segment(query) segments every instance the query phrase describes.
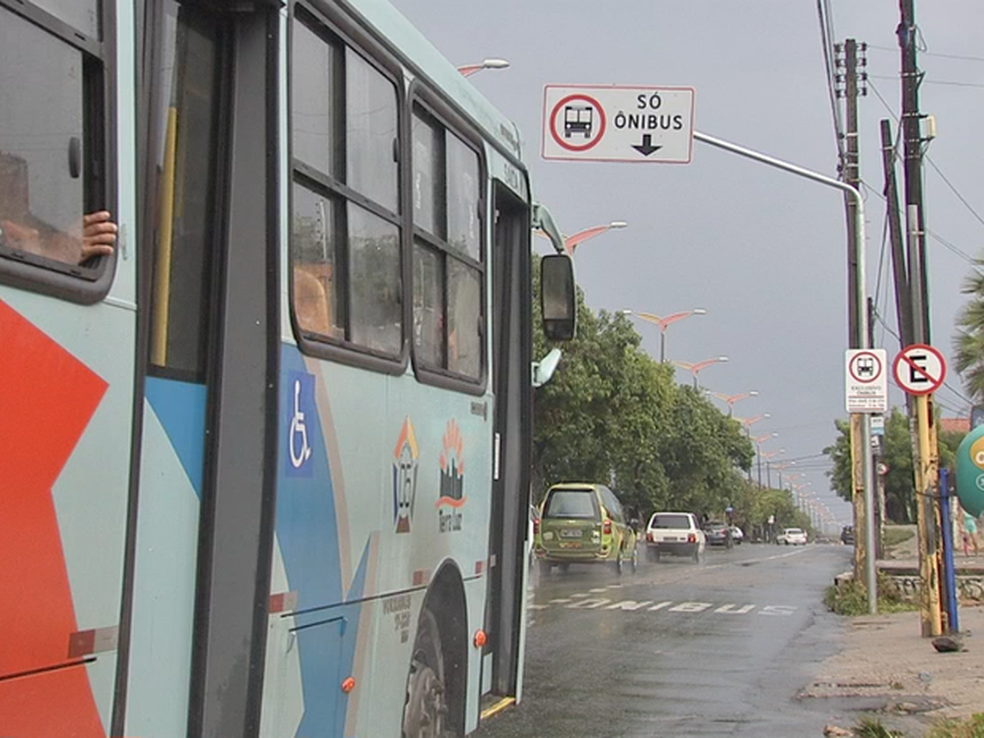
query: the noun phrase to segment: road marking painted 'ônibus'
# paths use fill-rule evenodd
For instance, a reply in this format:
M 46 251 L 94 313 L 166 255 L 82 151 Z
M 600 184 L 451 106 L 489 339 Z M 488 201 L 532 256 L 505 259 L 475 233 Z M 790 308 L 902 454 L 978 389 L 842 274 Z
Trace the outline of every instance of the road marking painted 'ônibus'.
M 768 605 L 762 606 L 746 603 L 714 603 L 698 601 L 666 601 L 656 602 L 652 600 L 641 601 L 629 600 L 614 601 L 609 598 L 590 596 L 590 593 L 573 593 L 570 597 L 554 598 L 545 603 L 528 603 L 528 609 L 538 611 L 551 609 L 551 606 L 561 606 L 566 609 L 583 610 L 598 610 L 628 612 L 652 612 L 663 611 L 676 614 L 692 614 L 705 613 L 719 615 L 744 615 L 755 614 L 773 617 L 791 616 L 796 610 L 796 606 L 778 605 Z

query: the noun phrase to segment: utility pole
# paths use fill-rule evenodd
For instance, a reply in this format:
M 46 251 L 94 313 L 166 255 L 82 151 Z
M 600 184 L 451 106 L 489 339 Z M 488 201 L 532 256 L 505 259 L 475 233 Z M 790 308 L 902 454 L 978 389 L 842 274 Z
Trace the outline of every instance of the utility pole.
M 908 240 L 908 262 L 911 296 L 913 338 L 915 342 L 929 344 L 931 340 L 926 270 L 925 229 L 922 186 L 922 141 L 918 94 L 921 77 L 917 63 L 917 30 L 913 0 L 900 0 L 901 19 L 897 31 L 902 67 L 902 125 L 904 160 L 906 213 Z M 914 444 L 914 472 L 917 501 L 920 563 L 920 598 L 921 632 L 924 637 L 938 636 L 942 631 L 939 566 L 937 554 L 938 507 L 935 501 L 938 466 L 936 434 L 932 400 L 927 396 L 918 396 L 915 402 L 914 430 L 918 443 Z
M 898 200 L 898 191 L 895 167 L 895 150 L 892 138 L 891 121 L 886 118 L 880 121 L 883 165 L 885 185 L 883 193 L 886 199 L 895 291 L 895 303 L 901 349 L 913 343 L 912 326 L 912 314 L 909 283 Z
M 845 183 L 858 190 L 860 182 L 858 140 L 858 74 L 857 43 L 855 39 L 847 39 L 843 45 L 845 74 L 844 79 L 846 138 L 845 153 L 840 167 L 842 177 Z M 847 212 L 848 247 L 847 251 L 849 347 L 856 349 L 865 346 L 867 337 L 861 331 L 861 312 L 864 308 L 858 298 L 858 285 L 859 259 L 864 257 L 853 249 L 857 202 L 852 198 L 845 196 L 845 204 Z M 862 448 L 863 420 L 861 413 L 853 413 L 850 420 L 850 435 L 852 466 L 852 503 L 855 531 L 865 531 L 865 493 L 863 476 L 865 452 Z M 863 581 L 868 553 L 866 542 L 863 536 L 858 535 L 855 540 L 854 553 L 854 581 Z

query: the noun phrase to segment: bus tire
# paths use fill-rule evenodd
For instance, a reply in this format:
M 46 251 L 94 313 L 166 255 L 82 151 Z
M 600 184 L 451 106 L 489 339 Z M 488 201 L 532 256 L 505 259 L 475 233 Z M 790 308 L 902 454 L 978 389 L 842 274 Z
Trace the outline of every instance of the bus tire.
M 426 606 L 420 614 L 407 683 L 402 731 L 402 738 L 446 738 L 450 733 L 446 732 L 446 722 L 449 709 L 445 684 L 444 656 L 437 619 Z

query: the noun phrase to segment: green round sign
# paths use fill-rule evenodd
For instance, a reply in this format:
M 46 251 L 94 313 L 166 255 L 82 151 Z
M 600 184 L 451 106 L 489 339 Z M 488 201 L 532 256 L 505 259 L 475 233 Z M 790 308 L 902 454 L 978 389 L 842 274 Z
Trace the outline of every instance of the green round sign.
M 957 491 L 961 505 L 968 513 L 976 518 L 984 512 L 984 426 L 978 426 L 970 431 L 961 442 L 957 452 Z

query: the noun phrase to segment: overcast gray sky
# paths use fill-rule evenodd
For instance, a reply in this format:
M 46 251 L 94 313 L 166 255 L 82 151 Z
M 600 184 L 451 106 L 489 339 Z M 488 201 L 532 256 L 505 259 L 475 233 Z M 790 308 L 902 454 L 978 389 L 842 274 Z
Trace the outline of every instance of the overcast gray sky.
M 578 279 L 593 309 L 629 309 L 663 315 L 700 306 L 709 311 L 668 328 L 667 358 L 694 362 L 725 354 L 731 360 L 701 372 L 701 384 L 729 395 L 756 388 L 761 396 L 737 403 L 736 416 L 772 415 L 752 428 L 760 435 L 774 431 L 781 436 L 764 448 L 787 450 L 775 460 L 813 456 L 834 440 L 833 418 L 844 417 L 843 354 L 846 344 L 846 238 L 843 199 L 837 192 L 696 143 L 693 164 L 637 166 L 595 163 L 544 162 L 539 157 L 543 85 L 575 83 L 683 85 L 697 88 L 695 129 L 836 176 L 837 159 L 816 3 L 812 0 L 688 0 L 684 2 L 552 0 L 393 0 L 394 4 L 453 62 L 460 65 L 496 55 L 512 62 L 507 70 L 481 72 L 470 79 L 523 133 L 537 198 L 549 206 L 566 233 L 613 220 L 628 220 L 628 229 L 610 232 L 580 246 L 576 258 Z M 979 0 L 916 1 L 916 14 L 926 49 L 919 62 L 926 75 L 921 91 L 921 110 L 937 116 L 938 137 L 927 149 L 930 157 L 978 215 L 984 213 L 980 135 L 984 114 L 984 57 L 979 41 L 984 9 Z M 860 101 L 861 177 L 879 194 L 883 187 L 878 121 L 900 111 L 897 0 L 831 1 L 835 41 L 851 37 L 868 44 L 869 94 Z M 979 256 L 984 225 L 926 163 L 926 225 L 963 255 L 932 238 L 928 241 L 933 341 L 949 358 L 955 316 L 965 301 L 959 287 L 971 267 L 967 256 Z M 885 208 L 875 194 L 866 199 L 868 294 L 876 294 Z M 849 519 L 849 507 L 834 499 L 817 458 L 799 462 L 812 486 L 840 518 Z M 967 401 L 946 388 L 937 395 L 947 416 L 968 414 Z M 892 293 L 886 292 L 887 256 L 877 295 L 890 325 L 895 326 Z M 645 349 L 658 357 L 658 328 L 640 323 Z M 879 327 L 875 339 L 894 356 L 899 343 Z M 952 373 L 948 383 L 962 394 L 960 379 Z M 901 403 L 901 394 L 893 387 L 892 404 Z

